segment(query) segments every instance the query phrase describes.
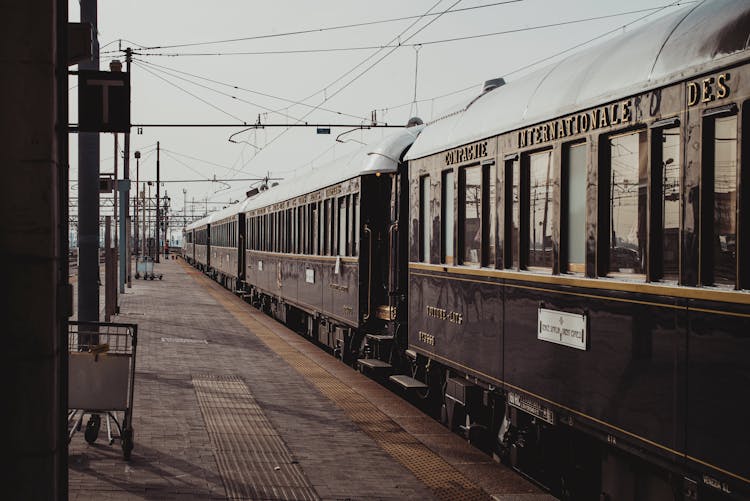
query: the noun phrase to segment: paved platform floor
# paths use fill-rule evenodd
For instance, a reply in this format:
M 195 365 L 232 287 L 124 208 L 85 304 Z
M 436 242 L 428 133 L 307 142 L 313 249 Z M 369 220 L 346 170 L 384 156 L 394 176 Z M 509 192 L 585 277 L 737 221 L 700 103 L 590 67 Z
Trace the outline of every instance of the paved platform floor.
M 69 448 L 69 495 L 71 500 L 170 499 L 498 499 L 504 501 L 532 501 L 554 499 L 470 446 L 404 400 L 340 362 L 239 299 L 182 262 L 170 260 L 157 265 L 164 274 L 162 281 L 136 281 L 120 299 L 121 314 L 114 320 L 138 324 L 134 412 L 135 445 L 130 462 L 124 460 L 119 444 L 108 445 L 104 429 L 95 444 L 87 445 L 81 432 L 74 435 Z

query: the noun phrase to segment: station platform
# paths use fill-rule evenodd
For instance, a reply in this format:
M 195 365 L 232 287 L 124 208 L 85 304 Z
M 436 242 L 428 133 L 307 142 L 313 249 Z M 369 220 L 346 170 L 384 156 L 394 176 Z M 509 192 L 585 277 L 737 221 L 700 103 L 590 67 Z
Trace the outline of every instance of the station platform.
M 120 314 L 114 321 L 139 324 L 133 412 L 134 448 L 130 462 L 124 460 L 119 444 L 109 445 L 104 430 L 96 442 L 88 445 L 81 433 L 73 435 L 69 450 L 69 500 L 176 499 L 400 500 L 405 499 L 544 501 L 555 499 L 473 447 L 397 395 L 349 367 L 249 305 L 180 260 L 169 260 L 157 265 L 164 280 L 133 280 L 133 287 L 120 296 Z

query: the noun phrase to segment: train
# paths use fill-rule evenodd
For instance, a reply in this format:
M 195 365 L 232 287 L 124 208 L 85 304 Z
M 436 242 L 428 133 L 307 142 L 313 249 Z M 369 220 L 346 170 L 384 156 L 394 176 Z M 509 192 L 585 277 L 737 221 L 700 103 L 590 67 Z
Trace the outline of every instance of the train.
M 489 79 L 480 93 L 426 125 L 416 118 L 403 129 L 298 179 L 286 181 L 185 227 L 185 259 L 260 309 L 323 346 L 344 361 L 401 391 L 458 433 L 564 500 L 721 500 L 750 498 L 750 192 L 750 142 L 742 136 L 750 127 L 750 2 L 739 0 L 700 1 L 512 81 Z

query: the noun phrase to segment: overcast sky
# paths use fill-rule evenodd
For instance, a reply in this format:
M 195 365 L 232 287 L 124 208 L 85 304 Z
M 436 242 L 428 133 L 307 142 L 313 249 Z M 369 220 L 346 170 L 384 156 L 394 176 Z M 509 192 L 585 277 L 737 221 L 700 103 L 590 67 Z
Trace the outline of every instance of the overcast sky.
M 329 135 L 317 135 L 315 128 L 249 130 L 234 137 L 239 144 L 229 143 L 229 136 L 243 129 L 242 122 L 283 124 L 302 119 L 310 123 L 367 124 L 374 109 L 379 121 L 402 125 L 415 114 L 427 122 L 445 110 L 478 94 L 485 80 L 503 76 L 509 81 L 525 73 L 513 71 L 611 31 L 629 30 L 692 2 L 657 10 L 653 8 L 674 4 L 674 0 L 526 0 L 507 2 L 488 0 L 416 0 L 406 1 L 380 0 L 254 1 L 132 0 L 126 2 L 100 1 L 98 18 L 102 70 L 114 59 L 125 60 L 118 48 L 132 47 L 137 54 L 132 67 L 132 124 L 203 123 L 239 124 L 236 128 L 144 128 L 141 135 L 132 130 L 131 151 L 141 150 L 140 178 L 154 179 L 157 141 L 161 142 L 161 175 L 163 180 L 234 179 L 311 175 L 311 169 L 359 146 L 356 141 L 370 142 L 388 133 L 389 129 L 359 130 L 342 136 L 343 144 L 334 139 L 348 129 L 334 128 Z M 252 182 L 164 183 L 175 211 L 200 200 L 194 214 L 202 214 L 207 203 L 210 210 L 242 198 Z M 101 134 L 101 171 L 111 171 L 114 156 L 112 134 Z M 77 165 L 77 137 L 71 134 L 71 196 L 76 197 Z M 71 123 L 76 123 L 77 81 L 71 76 L 70 89 Z M 69 2 L 71 22 L 79 19 L 79 2 Z M 338 29 L 322 29 L 409 17 L 409 19 Z M 204 43 L 251 37 L 255 39 L 221 43 Z M 135 163 L 132 159 L 131 178 L 135 179 Z M 401 47 L 375 48 L 401 43 Z M 324 30 L 308 33 L 286 34 L 311 30 Z M 513 33 L 478 36 L 506 31 Z M 568 22 L 559 26 L 532 28 Z M 308 106 L 292 104 L 303 100 Z

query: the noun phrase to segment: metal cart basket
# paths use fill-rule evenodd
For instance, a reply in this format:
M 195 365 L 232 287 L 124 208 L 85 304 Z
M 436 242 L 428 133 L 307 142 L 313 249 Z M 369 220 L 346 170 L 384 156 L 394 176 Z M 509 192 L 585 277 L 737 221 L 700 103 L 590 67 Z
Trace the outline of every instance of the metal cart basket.
M 130 458 L 133 445 L 132 417 L 137 337 L 137 324 L 94 322 L 80 322 L 70 321 L 68 330 L 69 368 L 68 424 L 70 441 L 75 433 L 81 429 L 85 414 L 90 416 L 84 434 L 87 443 L 94 443 L 98 437 L 102 416 L 104 416 L 110 445 L 116 440 L 120 440 L 125 460 Z M 113 435 L 111 423 L 115 425 L 117 433 Z
M 144 256 L 137 260 L 136 267 L 136 278 L 140 278 L 141 276 L 145 279 L 149 279 L 149 277 L 153 277 L 154 271 L 154 262 L 150 256 Z
M 137 260 L 136 267 L 136 273 L 135 278 L 143 277 L 144 280 L 153 280 L 156 278 L 162 279 L 163 275 L 162 274 L 156 275 L 154 269 L 154 261 L 153 257 L 149 256 L 144 256 Z

